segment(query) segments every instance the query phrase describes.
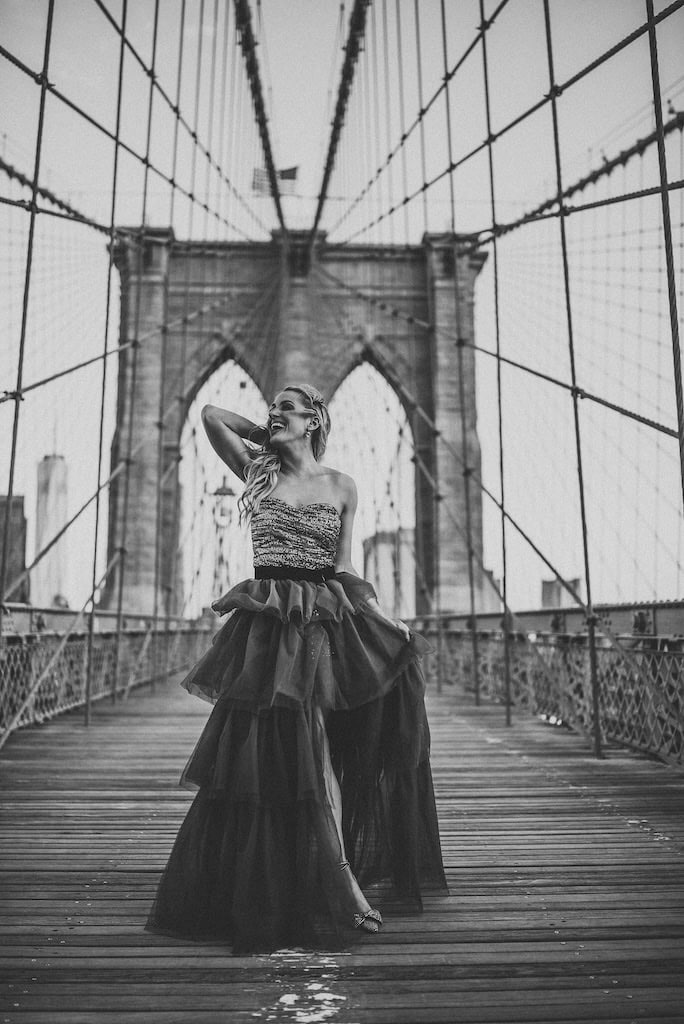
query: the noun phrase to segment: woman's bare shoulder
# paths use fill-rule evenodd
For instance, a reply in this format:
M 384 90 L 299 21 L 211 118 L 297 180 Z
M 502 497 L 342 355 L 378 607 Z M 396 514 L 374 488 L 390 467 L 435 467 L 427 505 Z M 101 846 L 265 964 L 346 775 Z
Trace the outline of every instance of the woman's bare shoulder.
M 323 473 L 328 476 L 331 488 L 342 500 L 343 505 L 355 504 L 357 499 L 357 489 L 354 479 L 348 474 L 329 466 L 320 466 Z

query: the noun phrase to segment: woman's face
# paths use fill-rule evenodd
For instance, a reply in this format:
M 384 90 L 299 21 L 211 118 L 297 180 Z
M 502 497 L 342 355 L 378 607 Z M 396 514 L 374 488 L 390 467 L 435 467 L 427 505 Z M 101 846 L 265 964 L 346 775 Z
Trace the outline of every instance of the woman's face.
M 267 424 L 269 431 L 271 445 L 277 446 L 282 444 L 303 438 L 315 414 L 302 395 L 297 392 L 285 390 L 277 395 L 269 408 Z

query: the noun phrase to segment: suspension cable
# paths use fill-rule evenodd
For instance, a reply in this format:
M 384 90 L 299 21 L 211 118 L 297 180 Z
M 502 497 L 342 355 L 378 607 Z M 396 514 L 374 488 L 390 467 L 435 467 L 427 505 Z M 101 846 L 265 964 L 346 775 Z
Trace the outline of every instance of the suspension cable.
M 658 143 L 660 136 L 657 129 L 626 149 L 620 151 L 616 156 L 606 160 L 602 165 L 564 189 L 562 198 L 567 199 L 582 192 L 588 187 L 611 175 L 619 167 L 624 167 L 635 156 L 643 156 L 644 152 L 654 143 Z M 553 196 L 513 221 L 495 224 L 486 232 L 478 232 L 475 246 L 479 247 L 522 226 L 553 216 L 560 217 L 560 211 L 555 207 L 558 201 L 557 196 Z M 592 203 L 577 205 L 564 204 L 565 216 L 613 203 L 642 198 L 656 194 L 662 194 L 662 187 L 671 190 L 682 188 L 684 181 L 669 182 L 665 180 L 660 187 L 623 192 L 617 196 L 608 197 Z M 666 136 L 677 130 L 681 132 L 684 128 L 684 111 L 676 113 L 661 129 L 662 137 Z
M 206 160 L 209 168 L 213 167 L 221 179 L 243 208 L 264 231 L 268 230 L 230 178 L 223 170 L 219 160 L 213 158 L 210 141 L 205 147 L 199 137 L 196 126 L 193 128 L 184 116 L 180 107 L 180 93 L 176 91 L 175 101 L 171 99 L 161 84 L 153 68 L 149 67 L 106 7 L 104 0 L 93 0 L 117 34 L 121 36 L 124 44 L 136 61 L 144 74 L 150 78 L 152 85 L 174 117 L 174 135 L 181 126 Z M 185 10 L 186 0 L 182 0 L 181 33 L 185 20 Z M 169 183 L 175 188 L 175 170 Z M 179 47 L 182 54 L 182 40 Z
M 366 341 L 357 358 L 359 362 L 367 360 L 381 372 L 401 396 L 407 409 L 412 410 L 430 429 L 438 440 L 455 459 L 463 471 L 465 467 L 461 453 L 446 439 L 434 420 L 420 404 L 398 376 L 393 367 L 372 342 Z M 476 485 L 506 518 L 516 531 L 553 574 L 579 607 L 589 614 L 588 606 L 579 596 L 577 592 L 556 568 L 517 520 L 503 506 L 500 500 L 486 485 L 479 474 L 473 467 L 469 467 L 469 475 Z M 317 266 L 316 273 L 325 273 Z
M 345 58 L 342 70 L 335 111 L 322 182 L 319 192 L 316 210 L 310 236 L 309 248 L 313 247 L 324 206 L 327 198 L 328 189 L 343 125 L 357 60 L 365 33 L 366 15 L 371 0 L 355 0 L 350 18 L 349 31 L 345 48 Z
M 170 276 L 167 272 L 164 279 L 163 302 L 163 321 L 161 327 L 161 337 L 159 397 L 157 424 L 157 474 L 153 612 L 153 628 L 157 632 L 159 609 L 158 605 L 162 574 L 162 545 L 164 488 L 167 472 L 164 468 L 165 440 L 166 420 L 164 414 L 167 401 L 166 380 L 167 371 L 169 328 L 168 314 L 170 283 Z M 176 108 L 180 102 L 182 78 L 186 9 L 186 0 L 182 0 L 180 12 L 178 51 L 176 65 Z M 174 130 L 172 146 L 172 177 L 175 178 L 178 161 L 179 135 L 179 122 L 177 118 L 174 123 Z M 169 195 L 169 224 L 174 224 L 175 202 L 176 191 L 172 188 Z M 171 610 L 168 594 L 165 594 L 164 610 L 167 629 Z M 158 647 L 155 651 L 155 664 L 158 671 Z M 171 460 L 169 470 L 176 467 L 176 460 Z M 168 672 L 168 658 L 164 667 L 164 677 Z M 222 148 L 219 159 L 223 159 Z M 226 13 L 226 26 L 229 20 Z
M 645 22 L 631 33 L 585 66 L 563 83 L 554 85 L 554 98 L 559 96 L 648 32 L 649 23 Z M 429 181 L 425 181 L 405 199 L 403 203 L 409 203 L 425 193 L 457 169 L 471 160 L 486 149 L 489 139 L 484 139 L 457 161 L 452 160 Z M 509 132 L 550 103 L 553 95 L 549 92 L 510 121 L 491 138 L 491 142 L 499 140 Z M 360 235 L 369 231 L 397 211 L 397 206 L 392 206 L 352 233 L 338 244 L 347 245 Z M 684 6 L 684 0 L 674 0 L 653 19 L 654 26 L 671 16 Z M 474 50 L 481 32 L 489 30 L 495 17 L 507 1 L 503 0 L 493 17 L 480 28 L 478 35 L 471 43 L 459 64 Z M 432 103 L 451 80 L 456 72 L 456 67 L 433 97 Z M 331 235 L 340 225 L 348 213 L 344 213 L 331 230 Z M 416 121 L 420 121 L 431 104 L 427 108 L 421 111 Z
M 0 596 L 4 594 L 7 576 L 12 499 L 13 499 L 19 424 L 20 420 L 20 407 L 27 332 L 29 297 L 33 263 L 36 217 L 33 207 L 29 213 L 29 222 L 22 306 L 22 310 L 14 404 L 14 410 L 10 456 L 9 480 L 7 490 L 5 520 L 3 526 L 0 562 Z M 48 83 L 47 76 L 51 49 L 54 6 L 54 0 L 49 0 L 47 15 L 42 68 L 40 79 L 40 97 L 37 126 L 32 195 L 32 207 L 35 203 L 41 162 Z M 2 644 L 2 629 L 3 603 L 0 599 L 0 644 Z
M 399 151 L 404 149 L 406 143 L 418 126 L 423 134 L 425 116 L 447 88 L 449 83 L 468 57 L 475 50 L 481 33 L 492 25 L 509 0 L 501 0 L 486 25 L 471 42 L 451 70 L 446 69 L 440 85 L 433 94 L 427 104 L 423 103 L 422 57 L 420 31 L 419 0 L 414 0 L 414 13 L 416 36 L 419 92 L 419 112 L 407 131 L 402 124 L 402 132 L 399 143 L 389 151 L 384 163 L 379 163 L 375 172 L 361 191 L 331 228 L 331 233 L 337 229 L 354 210 L 377 181 L 385 170 L 389 168 Z M 426 176 L 423 172 L 423 185 L 419 192 L 427 188 Z M 403 205 L 408 204 L 409 198 L 404 196 Z M 392 207 L 391 212 L 395 212 L 396 207 Z M 415 193 L 410 198 L 415 198 Z
M 251 91 L 270 187 L 271 195 L 274 202 L 281 230 L 287 234 L 282 208 L 277 175 L 273 157 L 260 77 L 258 60 L 256 54 L 256 41 L 253 34 L 251 16 L 248 0 L 234 0 L 237 27 L 240 34 L 240 41 Z
M 464 340 L 462 304 L 460 290 L 461 261 L 454 259 L 454 278 L 453 285 L 458 375 L 458 395 L 460 419 L 462 475 L 465 504 L 465 516 L 470 616 L 470 629 L 473 660 L 473 683 L 476 706 L 480 704 L 480 680 L 473 554 L 474 549 L 473 538 L 470 477 L 472 469 L 469 458 L 468 427 L 466 413 Z M 450 86 L 451 78 L 448 73 L 448 60 L 445 0 L 440 0 L 443 64 L 445 83 L 444 93 L 448 158 L 450 167 L 453 163 L 453 146 L 451 116 Z M 456 236 L 454 175 L 452 171 L 449 175 L 450 220 L 451 234 Z M 435 473 L 438 471 L 439 459 L 435 456 Z M 433 339 L 437 340 L 433 330 Z
M 55 218 L 85 225 L 104 235 L 109 235 L 109 227 L 98 220 L 77 210 L 74 206 L 58 196 L 51 190 L 41 186 L 36 188 L 36 194 L 52 204 L 54 208 L 40 206 L 33 201 L 11 199 L 0 196 L 0 203 Z M 228 217 L 223 217 L 216 211 L 210 210 L 206 202 L 202 202 L 176 181 L 174 176 L 169 177 L 156 170 L 150 162 L 150 169 L 161 177 L 165 183 L 195 203 L 222 224 L 247 241 L 251 240 L 249 235 L 237 226 Z M 0 157 L 0 169 L 12 180 L 16 180 L 25 187 L 32 188 L 34 181 Z M 117 144 L 116 134 L 112 132 L 107 134 L 111 141 L 121 149 L 131 151 L 120 137 Z M 259 226 L 266 232 L 266 227 L 259 222 Z M 144 157 L 140 157 L 140 161 L 144 164 Z
M 23 386 L 20 392 L 4 390 L 0 396 L 0 404 L 17 398 L 21 398 L 36 389 L 44 386 L 93 364 L 104 361 L 112 355 L 125 351 L 132 346 L 132 342 L 128 342 L 100 354 L 56 372 L 31 384 Z
M 406 138 L 406 112 L 404 88 L 403 59 L 403 48 L 401 14 L 401 0 L 395 0 L 395 17 L 397 29 L 397 77 L 399 88 L 399 117 L 401 133 L 401 138 L 404 142 Z M 401 149 L 402 192 L 405 200 L 408 194 L 408 172 L 406 150 L 405 144 Z M 404 201 L 403 205 L 404 215 L 404 236 L 408 240 L 408 207 Z
M 0 602 L 8 600 L 35 567 L 48 553 L 97 498 L 98 491 L 91 495 L 38 553 L 29 565 L 16 576 L 5 589 L 4 595 L 0 595 Z M 220 300 L 170 322 L 167 326 L 191 323 L 201 312 L 206 313 L 224 308 L 227 301 L 225 297 Z M 102 483 L 99 489 L 100 492 L 118 478 L 125 468 L 126 458 L 121 458 L 111 473 Z M 250 320 L 261 307 L 258 302 L 249 312 L 242 322 L 233 327 L 233 338 L 237 338 L 249 323 Z M 178 406 L 178 399 L 175 395 L 165 410 L 162 420 L 166 423 Z M 149 438 L 143 436 L 132 450 L 130 458 L 134 459 L 144 446 L 149 443 Z M 265 288 L 265 297 L 271 296 L 275 283 L 270 290 Z M 151 330 L 148 334 L 160 331 L 161 324 Z M 227 350 L 230 346 L 231 339 L 227 344 Z
M 666 186 L 668 181 L 662 113 L 662 100 L 660 86 L 653 0 L 646 0 L 654 110 L 656 122 L 657 145 L 661 193 L 662 223 L 667 279 L 672 346 L 674 379 L 679 435 L 680 469 L 683 493 L 684 495 L 684 401 L 677 301 L 669 198 Z
M 595 630 L 597 619 L 593 609 L 591 586 L 591 573 L 581 431 L 576 375 L 574 333 L 565 219 L 562 215 L 559 220 L 567 332 L 568 351 L 573 389 L 572 398 L 579 502 L 588 615 L 587 619 L 593 717 L 593 739 L 595 756 L 600 757 L 602 745 L 599 706 L 599 688 Z M 551 107 L 558 206 L 561 210 L 563 190 L 557 103 L 557 94 L 555 78 L 549 0 L 544 0 L 544 14 Z
M 117 638 L 114 669 L 112 675 L 112 700 L 116 699 L 120 672 L 124 622 L 124 593 L 127 565 L 127 549 L 131 484 L 131 468 L 133 464 L 133 437 L 138 396 L 138 373 L 140 358 L 140 342 L 138 338 L 142 306 L 142 289 L 141 284 L 147 215 L 149 175 L 149 161 L 151 142 L 153 110 L 155 93 L 154 86 L 159 24 L 159 0 L 155 0 L 152 39 L 151 71 L 148 95 L 145 158 L 143 180 L 141 222 L 136 247 L 137 281 L 133 330 L 134 342 L 130 363 L 124 370 L 128 385 L 127 394 L 127 429 L 125 466 L 121 515 L 118 525 L 120 530 L 118 549 L 119 557 L 117 584 Z M 202 38 L 202 24 L 198 38 Z M 196 152 L 193 148 L 193 160 Z
M 109 346 L 110 314 L 116 230 L 115 225 L 119 162 L 119 143 L 121 124 L 125 48 L 124 44 L 128 7 L 128 0 L 123 0 L 122 13 L 122 31 L 119 49 L 115 130 L 115 140 L 113 157 L 106 295 L 105 302 L 103 351 L 100 357 L 102 364 L 100 395 L 100 406 L 95 501 L 95 515 L 91 585 L 92 604 L 88 621 L 88 631 L 86 671 L 86 689 L 84 707 L 84 724 L 90 725 L 94 653 L 95 595 L 98 588 L 97 574 L 101 511 L 102 472 L 104 452 L 105 406 L 106 401 Z M 119 346 L 119 352 L 125 347 Z
M 177 190 L 195 205 L 216 217 L 216 211 L 209 211 L 208 204 L 195 195 L 194 189 L 188 190 L 171 176 L 166 173 L 147 157 L 120 138 L 119 147 L 141 165 L 145 172 L 149 171 L 166 184 Z M 212 162 L 225 183 L 260 229 L 268 234 L 268 228 L 244 199 L 201 141 L 197 129 L 191 129 L 181 114 L 177 103 L 172 108 L 176 121 L 189 132 L 193 145 L 193 152 L 199 151 L 205 159 Z M 115 144 L 115 135 L 107 126 L 99 121 L 77 103 L 69 98 L 52 83 L 46 80 L 44 87 L 48 92 L 97 131 Z M 68 207 L 63 213 L 42 209 L 38 211 L 84 222 L 106 234 L 108 228 L 90 218 L 67 211 L 70 204 L 60 200 L 61 208 Z M 14 64 L 25 74 L 40 84 L 41 74 L 34 72 L 9 52 L 6 48 L 0 45 L 0 55 Z M 143 63 L 141 68 L 150 79 L 153 88 L 166 98 L 166 95 L 157 85 L 154 70 Z M 242 232 L 233 224 L 226 220 L 224 225 L 242 234 L 246 238 L 250 237 Z M 23 205 L 15 201 L 12 205 Z M 129 39 L 125 43 L 130 48 Z M 46 194 L 45 199 L 51 198 Z
M 645 426 L 674 438 L 679 436 L 677 430 L 634 411 L 617 403 L 612 402 L 582 387 L 575 386 L 540 370 L 469 341 L 465 340 L 462 346 L 493 358 L 518 369 L 527 374 L 552 384 L 570 392 L 575 391 L 578 398 L 598 404 Z M 324 276 L 392 319 L 400 319 L 409 324 L 417 326 L 427 331 L 432 329 L 430 322 L 400 309 L 365 293 L 323 267 L 319 267 L 317 271 Z M 457 338 L 443 330 L 437 329 L 439 335 L 457 343 Z M 457 257 L 461 253 L 457 249 Z
M 495 237 L 492 248 L 496 358 L 498 458 L 501 509 L 506 506 L 505 491 L 504 439 L 503 414 L 500 307 L 498 245 Z M 503 632 L 504 654 L 504 683 L 505 719 L 507 726 L 511 725 L 512 692 L 510 662 L 510 642 L 506 611 L 508 607 L 507 544 L 506 519 L 501 510 L 500 515 L 500 525 L 502 568 L 502 583 L 501 598 L 504 610 L 504 627 Z M 497 219 L 491 114 L 487 42 L 487 33 L 482 31 L 481 44 L 487 140 L 490 204 L 492 231 L 496 229 Z M 481 27 L 485 25 L 484 0 L 479 0 Z

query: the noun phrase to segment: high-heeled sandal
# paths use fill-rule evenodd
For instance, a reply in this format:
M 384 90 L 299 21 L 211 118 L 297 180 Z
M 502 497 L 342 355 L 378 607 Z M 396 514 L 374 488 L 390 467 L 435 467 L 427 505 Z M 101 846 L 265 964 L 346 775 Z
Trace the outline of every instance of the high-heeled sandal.
M 379 911 L 371 908 L 363 914 L 358 913 L 354 915 L 354 923 L 355 927 L 374 934 L 379 932 L 380 927 L 383 923 L 382 917 Z

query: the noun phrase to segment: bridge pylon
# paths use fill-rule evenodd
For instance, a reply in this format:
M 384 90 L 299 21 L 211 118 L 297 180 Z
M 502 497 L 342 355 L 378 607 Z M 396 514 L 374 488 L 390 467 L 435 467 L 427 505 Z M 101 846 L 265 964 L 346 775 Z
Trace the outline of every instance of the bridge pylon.
M 417 611 L 463 612 L 470 608 L 463 466 L 452 452 L 466 451 L 469 468 L 480 473 L 473 343 L 475 282 L 487 256 L 479 251 L 458 255 L 459 235 L 427 233 L 418 246 L 330 244 L 321 231 L 311 243 L 310 232 L 276 232 L 265 242 L 178 241 L 170 229 L 122 229 L 115 255 L 121 281 L 120 346 L 138 343 L 119 352 L 118 397 L 111 469 L 125 456 L 130 439 L 133 452 L 125 536 L 122 473 L 112 485 L 110 499 L 109 553 L 126 548 L 123 607 L 139 614 L 151 614 L 156 601 L 160 612 L 172 614 L 181 609 L 178 468 L 181 432 L 190 406 L 203 383 L 226 361 L 233 359 L 247 371 L 267 400 L 283 383 L 313 381 L 329 399 L 354 366 L 369 360 L 397 392 L 411 423 L 416 454 L 425 471 L 415 470 L 416 552 L 421 565 L 416 579 Z M 478 488 L 470 487 L 471 542 L 475 556 L 475 607 L 483 607 L 482 502 Z M 119 577 L 118 568 L 112 573 L 104 598 L 105 606 L 114 607 Z M 425 411 L 448 446 L 416 411 L 414 401 Z M 457 353 L 458 340 L 465 342 L 460 360 Z M 159 445 L 162 430 L 161 490 Z M 155 556 L 159 530 L 160 558 Z M 200 502 L 200 494 L 184 499 Z

